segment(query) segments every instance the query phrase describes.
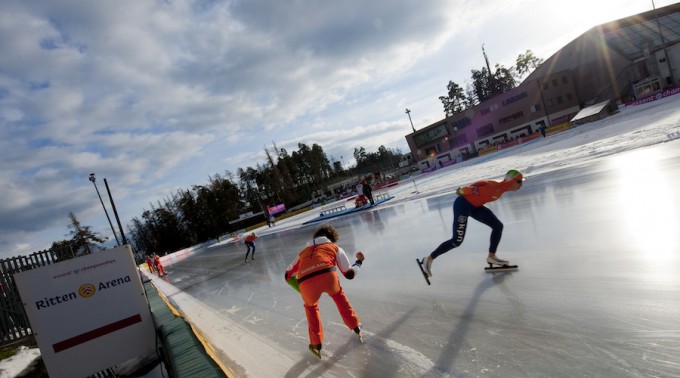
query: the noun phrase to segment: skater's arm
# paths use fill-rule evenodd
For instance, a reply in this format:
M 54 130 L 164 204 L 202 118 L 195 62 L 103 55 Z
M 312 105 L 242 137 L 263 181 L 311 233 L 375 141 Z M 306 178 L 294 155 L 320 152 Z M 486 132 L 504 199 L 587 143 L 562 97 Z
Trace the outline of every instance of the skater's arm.
M 287 281 L 289 280 L 291 276 L 296 275 L 299 269 L 299 259 L 297 256 L 296 259 L 290 264 L 286 270 L 285 275 L 285 280 Z
M 352 279 L 358 274 L 362 264 L 364 258 L 363 253 L 357 251 L 357 259 L 352 265 L 345 252 L 342 248 L 338 247 L 338 252 L 336 258 L 337 264 L 344 277 L 348 279 Z

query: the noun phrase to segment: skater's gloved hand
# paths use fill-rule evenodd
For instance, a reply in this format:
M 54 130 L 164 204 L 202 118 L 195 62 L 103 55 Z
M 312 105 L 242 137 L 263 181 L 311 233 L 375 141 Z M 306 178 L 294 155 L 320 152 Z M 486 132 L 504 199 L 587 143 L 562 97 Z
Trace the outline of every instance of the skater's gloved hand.
M 365 258 L 364 254 L 360 251 L 356 253 L 356 257 L 358 261 L 362 261 L 362 263 Z

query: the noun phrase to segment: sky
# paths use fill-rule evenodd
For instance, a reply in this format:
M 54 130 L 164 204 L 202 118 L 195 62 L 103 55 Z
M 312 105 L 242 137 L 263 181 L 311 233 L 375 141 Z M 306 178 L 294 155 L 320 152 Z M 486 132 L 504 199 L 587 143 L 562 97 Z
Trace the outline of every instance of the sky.
M 411 132 L 407 108 L 417 130 L 444 118 L 439 96 L 445 95 L 449 80 L 465 85 L 472 70 L 483 67 L 482 44 L 492 65 L 512 66 L 517 56 L 529 49 L 544 59 L 595 25 L 652 9 L 652 1 L 542 1 L 538 0 L 478 1 L 344 1 L 340 2 L 294 1 L 148 1 L 124 0 L 91 2 L 70 0 L 31 1 L 3 0 L 0 4 L 0 124 L 0 258 L 27 254 L 49 248 L 53 241 L 69 239 L 69 212 L 74 212 L 82 224 L 113 240 L 111 230 L 89 175 L 96 172 L 98 187 L 112 218 L 113 214 L 102 179 L 106 178 L 123 225 L 181 189 L 208 183 L 209 177 L 265 163 L 265 149 L 282 148 L 295 152 L 299 143 L 321 145 L 330 160 L 352 166 L 355 147 L 375 151 L 380 145 L 409 152 L 404 137 Z M 657 8 L 676 2 L 656 0 Z

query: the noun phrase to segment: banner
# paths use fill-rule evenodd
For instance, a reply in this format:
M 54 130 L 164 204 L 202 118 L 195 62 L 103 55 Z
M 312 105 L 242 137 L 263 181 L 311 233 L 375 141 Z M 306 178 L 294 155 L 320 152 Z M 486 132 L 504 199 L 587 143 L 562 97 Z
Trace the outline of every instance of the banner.
M 50 377 L 85 377 L 139 356 L 146 356 L 155 352 L 155 329 L 142 283 L 129 246 L 127 245 L 18 273 L 14 277 L 43 359 Z
M 282 212 L 286 210 L 285 205 L 283 204 L 280 204 L 270 207 L 267 208 L 269 215 L 274 215 Z

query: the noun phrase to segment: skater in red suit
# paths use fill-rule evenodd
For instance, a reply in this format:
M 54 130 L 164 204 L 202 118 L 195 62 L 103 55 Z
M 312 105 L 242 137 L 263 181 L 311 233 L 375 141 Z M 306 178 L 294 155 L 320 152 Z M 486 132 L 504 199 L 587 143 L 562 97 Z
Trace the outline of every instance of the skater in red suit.
M 252 247 L 252 251 L 251 260 L 254 260 L 254 256 L 256 247 L 254 242 L 257 237 L 255 233 L 252 233 L 245 238 L 245 243 L 247 247 L 247 250 L 245 258 L 245 263 L 249 262 L 248 261 L 248 256 L 250 253 Z
M 492 228 L 490 243 L 487 259 L 488 264 L 509 265 L 509 261 L 496 257 L 496 251 L 502 235 L 503 225 L 491 210 L 483 205 L 489 202 L 497 200 L 507 191 L 517 191 L 522 187 L 523 179 L 522 173 L 516 170 L 509 170 L 503 181 L 499 182 L 491 180 L 478 181 L 468 186 L 458 188 L 456 192 L 458 196 L 453 205 L 454 218 L 453 229 L 453 237 L 441 244 L 429 255 L 423 258 L 421 265 L 428 276 L 432 276 L 431 267 L 432 261 L 442 254 L 461 245 L 465 236 L 468 218 L 471 217 Z
M 147 255 L 147 257 L 146 262 L 149 269 L 150 273 L 154 273 L 155 271 L 154 266 L 154 262 L 150 255 Z
M 343 249 L 335 244 L 338 240 L 338 231 L 330 225 L 324 225 L 317 229 L 312 239 L 288 268 L 285 273 L 285 280 L 294 287 L 298 286 L 303 299 L 308 323 L 308 329 L 310 342 L 309 348 L 319 359 L 324 336 L 318 305 L 318 301 L 323 293 L 328 294 L 334 301 L 346 326 L 353 331 L 361 338 L 361 332 L 359 319 L 342 289 L 339 282 L 336 265 L 345 278 L 352 279 L 357 275 L 364 259 L 363 252 L 356 252 L 357 260 L 352 264 Z
M 154 264 L 157 270 L 159 278 L 164 276 L 167 275 L 161 262 L 160 257 L 156 254 L 154 254 Z

